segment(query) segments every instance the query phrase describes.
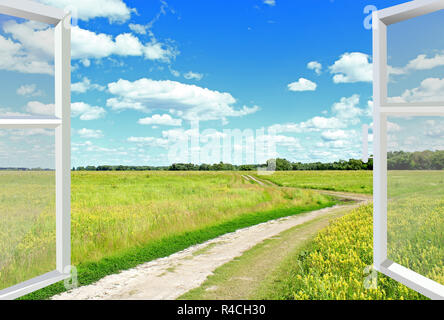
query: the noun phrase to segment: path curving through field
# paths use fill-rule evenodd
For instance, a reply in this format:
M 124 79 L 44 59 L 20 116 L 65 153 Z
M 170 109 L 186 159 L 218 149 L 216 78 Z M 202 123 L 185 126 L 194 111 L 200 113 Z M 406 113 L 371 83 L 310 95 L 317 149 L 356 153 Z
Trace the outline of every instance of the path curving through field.
M 286 230 L 313 220 L 336 210 L 352 209 L 366 202 L 370 201 L 370 197 L 362 195 L 353 195 L 336 192 L 324 192 L 339 197 L 355 201 L 347 205 L 339 205 L 332 207 L 271 221 L 236 231 L 176 253 L 170 256 L 145 263 L 135 268 L 116 274 L 108 276 L 91 285 L 80 287 L 53 297 L 56 300 L 82 300 L 86 299 L 95 300 L 172 300 L 203 284 L 209 275 L 217 268 L 229 262 L 263 241 L 276 236 Z M 257 179 L 250 176 L 248 177 L 259 183 Z

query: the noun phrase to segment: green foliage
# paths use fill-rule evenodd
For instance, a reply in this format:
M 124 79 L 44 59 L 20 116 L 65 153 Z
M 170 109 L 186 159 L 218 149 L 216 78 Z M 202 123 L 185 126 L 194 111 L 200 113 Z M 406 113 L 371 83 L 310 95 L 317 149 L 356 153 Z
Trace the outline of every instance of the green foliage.
M 387 164 L 389 170 L 444 170 L 444 151 L 441 150 L 437 151 L 431 151 L 427 150 L 420 152 L 406 152 L 402 151 L 388 152 L 387 157 Z
M 284 171 L 325 170 L 373 170 L 373 160 L 370 158 L 368 163 L 364 163 L 360 160 L 351 159 L 348 161 L 341 160 L 333 163 L 323 163 L 319 162 L 315 163 L 292 163 L 285 159 L 278 158 L 268 160 L 266 164 L 231 165 L 231 164 L 221 162 L 216 164 L 206 164 L 176 163 L 169 166 L 114 166 L 104 165 L 106 166 L 90 166 L 73 168 L 73 171 L 161 171 L 165 170 L 170 171 L 253 171 L 259 168 L 274 168 L 272 162 L 276 162 L 276 166 L 275 170 L 280 171 Z

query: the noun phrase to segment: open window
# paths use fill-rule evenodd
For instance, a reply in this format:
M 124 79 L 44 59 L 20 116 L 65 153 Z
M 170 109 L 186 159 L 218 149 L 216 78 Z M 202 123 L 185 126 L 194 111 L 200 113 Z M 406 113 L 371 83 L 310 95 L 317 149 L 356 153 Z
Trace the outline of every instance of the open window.
M 2 43 L 0 50 L 0 73 L 2 88 L 0 106 L 0 299 L 14 299 L 54 283 L 70 277 L 70 133 L 70 15 L 61 10 L 25 0 L 0 0 L 0 22 L 2 29 L 0 36 Z M 43 81 L 48 85 L 45 89 L 47 104 L 31 101 L 23 108 L 17 105 L 21 103 L 14 100 L 13 94 L 34 97 L 43 95 L 34 83 L 44 86 Z M 16 82 L 19 74 L 27 79 L 19 89 L 12 89 L 12 84 Z M 46 78 L 38 76 L 35 74 L 45 74 Z M 33 50 L 26 51 L 25 46 Z
M 441 27 L 444 20 L 444 0 L 416 0 L 373 13 L 374 113 L 374 265 L 376 269 L 428 297 L 434 299 L 444 299 L 444 163 L 436 160 L 444 154 L 444 70 L 435 67 L 444 67 L 444 42 L 432 35 L 440 31 L 432 26 L 435 22 Z M 436 41 L 424 42 L 432 36 Z M 442 80 L 442 88 L 438 87 Z M 392 42 L 398 42 L 395 47 Z M 434 48 L 427 45 L 438 46 Z

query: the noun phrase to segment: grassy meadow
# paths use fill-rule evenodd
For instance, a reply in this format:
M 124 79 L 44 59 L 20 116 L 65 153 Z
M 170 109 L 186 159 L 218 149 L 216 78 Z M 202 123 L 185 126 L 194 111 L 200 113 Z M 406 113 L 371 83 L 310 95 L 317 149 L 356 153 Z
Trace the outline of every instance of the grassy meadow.
M 4 288 L 50 271 L 54 270 L 56 266 L 55 246 L 56 242 L 55 235 L 55 173 L 50 171 L 34 172 L 24 172 L 0 171 L 0 290 Z
M 247 181 L 237 172 L 73 172 L 72 180 L 72 264 L 80 267 L 79 271 L 88 269 L 91 273 L 83 278 L 84 285 L 105 275 L 185 248 L 239 228 L 277 218 L 332 205 L 336 202 L 330 197 L 307 190 L 262 186 Z M 0 218 L 2 222 L 0 226 L 0 289 L 4 288 L 55 268 L 54 172 L 6 172 L 0 173 Z
M 256 177 L 267 180 L 279 186 L 310 189 L 318 189 L 336 191 L 350 192 L 355 193 L 372 194 L 373 186 L 373 178 L 372 171 L 280 171 L 270 175 L 261 175 Z
M 444 171 L 393 171 L 388 171 L 388 207 L 387 214 L 388 258 L 418 273 L 426 276 L 444 285 Z
M 87 285 L 105 276 L 178 251 L 235 230 L 270 220 L 333 205 L 335 200 L 309 189 L 320 189 L 370 194 L 372 190 L 372 173 L 367 171 L 312 171 L 278 172 L 269 176 L 256 176 L 275 183 L 263 186 L 243 178 L 241 172 L 72 172 L 72 261 L 78 268 L 80 285 Z M 390 279 L 380 275 L 377 289 L 367 290 L 363 288 L 364 269 L 372 263 L 372 206 L 364 206 L 337 220 L 323 231 L 305 248 L 292 253 L 261 292 L 266 299 L 422 299 L 422 296 Z M 54 176 L 53 172 L 0 172 L 0 289 L 53 269 L 55 265 Z M 388 254 L 390 259 L 444 284 L 444 171 L 388 171 Z M 47 298 L 64 290 L 63 284 L 59 283 L 25 297 L 29 299 Z

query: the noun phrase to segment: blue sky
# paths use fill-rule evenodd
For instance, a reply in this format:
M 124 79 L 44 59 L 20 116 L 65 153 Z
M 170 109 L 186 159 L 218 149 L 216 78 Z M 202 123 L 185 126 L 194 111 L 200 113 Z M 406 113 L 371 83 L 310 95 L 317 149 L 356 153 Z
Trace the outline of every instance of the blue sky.
M 235 163 L 261 162 L 274 156 L 305 162 L 361 158 L 361 125 L 371 124 L 372 86 L 372 32 L 363 26 L 367 15 L 363 9 L 370 4 L 381 9 L 404 1 L 317 0 L 313 1 L 265 0 L 161 0 L 77 0 L 39 0 L 46 4 L 65 8 L 71 5 L 78 17 L 78 24 L 72 29 L 72 166 L 111 164 L 140 165 L 166 165 L 172 162 L 217 162 L 225 160 Z M 0 115 L 53 115 L 53 86 L 52 27 L 0 16 L 0 83 L 2 87 Z M 444 16 L 439 13 L 389 28 L 389 60 L 392 65 L 389 88 L 393 101 L 444 100 L 444 39 L 431 32 L 419 32 L 418 23 L 425 29 L 438 30 Z M 0 166 L 53 166 L 52 132 L 45 130 L 4 131 L 0 132 Z M 234 129 L 252 131 L 253 137 L 242 144 L 234 140 L 227 152 L 218 147 Z M 273 142 L 277 146 L 275 152 L 260 152 L 249 148 L 259 141 Z M 190 120 L 199 120 L 200 142 L 195 146 L 191 141 L 196 131 Z M 258 136 L 256 130 L 262 128 L 266 134 Z M 192 157 L 198 148 L 198 160 Z M 30 148 L 36 155 L 28 156 Z M 413 40 L 421 46 L 412 46 Z

